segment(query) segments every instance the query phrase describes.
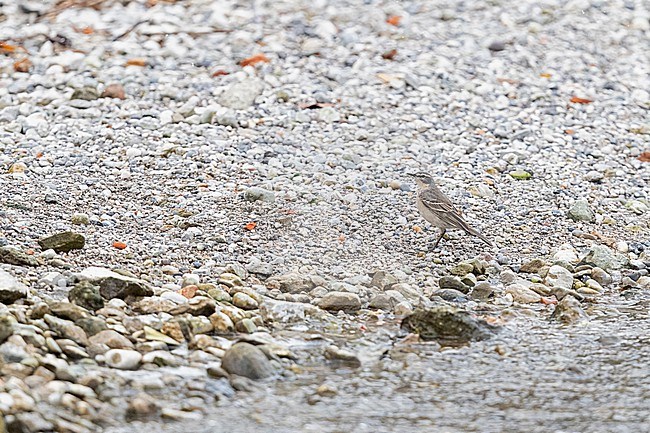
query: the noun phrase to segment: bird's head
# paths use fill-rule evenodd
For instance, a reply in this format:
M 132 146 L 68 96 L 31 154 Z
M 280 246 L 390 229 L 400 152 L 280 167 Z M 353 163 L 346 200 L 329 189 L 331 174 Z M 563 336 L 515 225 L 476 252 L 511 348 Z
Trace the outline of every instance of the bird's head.
M 417 183 L 418 187 L 426 187 L 430 186 L 434 184 L 434 181 L 432 177 L 428 174 L 424 172 L 419 172 L 415 173 L 412 173 L 408 175 L 412 177 L 413 177 Z

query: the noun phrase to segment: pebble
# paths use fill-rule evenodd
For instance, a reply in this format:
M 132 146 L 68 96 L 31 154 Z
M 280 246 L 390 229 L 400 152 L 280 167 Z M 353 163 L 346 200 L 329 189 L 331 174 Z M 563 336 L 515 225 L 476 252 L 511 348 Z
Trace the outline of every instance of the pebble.
M 134 350 L 120 349 L 111 349 L 104 354 L 105 363 L 110 367 L 122 370 L 134 370 L 139 367 L 142 360 L 142 355 L 138 352 Z
M 576 200 L 568 211 L 568 215 L 572 220 L 576 221 L 595 222 L 595 214 L 589 205 L 588 200 Z
M 573 276 L 571 272 L 565 268 L 558 265 L 554 265 L 550 267 L 544 282 L 551 287 L 558 287 L 567 289 L 571 289 L 573 286 Z
M 328 311 L 355 311 L 361 309 L 361 301 L 358 295 L 354 293 L 342 292 L 329 292 L 318 301 L 317 305 L 322 309 Z
M 222 360 L 222 368 L 230 374 L 246 377 L 255 380 L 265 379 L 275 376 L 277 373 L 275 369 L 261 349 L 249 343 L 242 342 L 234 344 L 231 348 L 227 350 Z

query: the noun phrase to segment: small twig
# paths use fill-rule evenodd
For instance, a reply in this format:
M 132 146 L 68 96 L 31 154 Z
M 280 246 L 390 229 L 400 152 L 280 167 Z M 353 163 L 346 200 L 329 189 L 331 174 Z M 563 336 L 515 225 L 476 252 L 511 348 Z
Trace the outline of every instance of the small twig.
M 137 22 L 125 31 L 119 35 L 113 38 L 112 41 L 116 41 L 119 40 L 130 33 L 142 24 L 146 23 L 150 20 L 146 19 Z

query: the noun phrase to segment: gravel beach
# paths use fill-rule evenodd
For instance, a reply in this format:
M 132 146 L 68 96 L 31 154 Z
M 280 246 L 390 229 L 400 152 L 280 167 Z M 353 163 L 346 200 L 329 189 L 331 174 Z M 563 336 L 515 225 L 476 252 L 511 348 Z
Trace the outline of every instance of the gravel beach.
M 18 0 L 0 3 L 0 394 L 1 432 L 133 433 L 146 429 L 163 432 L 504 432 L 641 432 L 650 426 L 650 341 L 646 333 L 650 322 L 650 5 L 643 1 L 386 1 Z M 428 171 L 469 222 L 495 244 L 493 248 L 460 231 L 451 230 L 436 249 L 430 248 L 438 233 L 418 214 L 411 172 Z

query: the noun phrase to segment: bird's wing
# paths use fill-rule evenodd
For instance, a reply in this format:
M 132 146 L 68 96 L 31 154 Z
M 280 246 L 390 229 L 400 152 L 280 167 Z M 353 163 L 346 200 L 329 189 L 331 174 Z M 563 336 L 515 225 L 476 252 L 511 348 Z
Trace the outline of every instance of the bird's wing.
M 459 228 L 471 234 L 477 232 L 469 226 L 463 219 L 460 212 L 455 207 L 448 198 L 438 191 L 424 190 L 419 193 L 419 197 L 423 204 L 430 210 L 435 213 L 437 218 L 446 223 L 450 226 Z

